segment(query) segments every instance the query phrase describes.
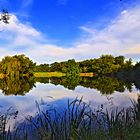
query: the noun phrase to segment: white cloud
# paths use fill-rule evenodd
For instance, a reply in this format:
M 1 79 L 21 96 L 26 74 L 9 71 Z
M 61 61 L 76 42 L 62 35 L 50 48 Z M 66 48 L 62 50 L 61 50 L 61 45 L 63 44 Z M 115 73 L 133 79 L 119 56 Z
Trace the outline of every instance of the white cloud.
M 110 23 L 107 27 L 102 30 L 93 31 L 95 30 L 93 28 L 89 29 L 91 28 L 82 27 L 82 29 L 90 34 L 86 40 L 84 37 L 85 41 L 83 42 L 88 42 L 90 52 L 93 52 L 93 56 L 95 55 L 99 55 L 99 51 L 102 53 L 108 53 L 116 55 L 127 55 L 128 52 L 131 53 L 130 51 L 133 50 L 133 53 L 137 45 L 137 48 L 140 47 L 140 38 L 139 40 L 140 32 L 140 7 L 138 7 L 133 9 L 122 11 L 120 15 Z M 140 49 L 137 49 L 137 54 L 139 53 L 140 55 Z M 82 45 L 84 43 L 79 43 L 79 45 Z
M 132 46 L 135 46 L 127 49 L 127 51 L 126 49 L 124 53 L 131 55 L 131 54 L 135 55 L 133 54 L 140 54 L 140 44 L 135 44 Z
M 126 14 L 127 12 L 127 10 L 124 10 L 120 13 L 122 14 Z
M 23 24 L 19 22 L 19 21 L 15 15 L 11 15 L 10 18 L 9 24 L 10 22 L 9 26 L 8 24 L 2 24 L 0 27 L 4 29 L 6 29 L 6 31 L 12 32 L 18 34 L 26 35 L 33 36 L 37 36 L 41 34 L 35 29 L 27 24 Z
M 0 44 L 0 53 L 1 51 L 0 57 L 4 57 L 4 55 L 8 55 L 19 54 L 24 53 L 25 54 L 35 61 L 39 63 L 45 63 L 65 60 L 73 58 L 80 60 L 89 58 L 98 57 L 103 54 L 122 55 L 128 56 L 134 58 L 140 54 L 140 38 L 139 40 L 140 32 L 140 7 L 136 7 L 133 9 L 128 9 L 120 13 L 120 15 L 110 22 L 107 27 L 101 30 L 97 30 L 91 27 L 81 26 L 80 29 L 84 31 L 84 35 L 75 42 L 73 44 L 70 48 L 66 48 L 63 46 L 59 46 L 53 43 L 46 38 L 42 33 L 38 31 L 29 24 L 24 24 L 19 21 L 16 16 L 12 15 L 10 20 L 11 20 L 9 25 L 0 24 L 0 30 L 4 28 L 4 32 L 0 32 L 0 39 L 2 40 Z
M 95 34 L 96 32 L 96 30 L 90 28 L 85 26 L 81 26 L 80 29 L 90 34 Z

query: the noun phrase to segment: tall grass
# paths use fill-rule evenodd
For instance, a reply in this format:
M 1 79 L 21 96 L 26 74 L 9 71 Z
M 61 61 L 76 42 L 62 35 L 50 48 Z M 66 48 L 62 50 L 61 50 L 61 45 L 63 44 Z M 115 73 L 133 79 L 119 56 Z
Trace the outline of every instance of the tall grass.
M 59 114 L 56 109 L 52 110 L 48 110 L 44 112 L 39 111 L 37 117 L 28 119 L 28 121 L 32 124 L 35 129 L 35 134 L 37 131 L 39 135 L 38 139 L 55 140 L 110 140 L 119 140 L 136 139 L 140 139 L 140 134 L 139 136 L 140 129 L 139 125 L 137 125 L 139 122 L 139 112 L 140 104 L 138 103 L 133 103 L 135 108 L 131 107 L 120 111 L 116 110 L 110 113 L 109 114 L 107 110 L 105 113 L 101 110 L 102 111 L 93 112 L 89 105 L 85 104 L 87 103 L 82 102 L 82 99 L 78 100 L 78 99 L 73 100 L 75 101 L 69 102 L 68 100 L 68 106 L 64 113 L 63 114 Z M 132 134 L 134 133 L 135 135 Z
M 132 140 L 136 140 L 140 139 L 140 99 L 139 97 L 138 102 L 133 102 L 133 107 L 129 107 L 128 109 L 124 109 L 120 111 L 116 110 L 115 110 L 110 113 L 108 111 L 104 112 L 102 110 L 98 111 L 93 111 L 89 104 L 83 103 L 82 98 L 80 99 L 76 98 L 75 100 L 71 102 L 69 100 L 65 110 L 63 113 L 57 112 L 57 110 L 56 109 L 52 109 L 44 111 L 40 111 L 39 105 L 38 108 L 38 114 L 34 117 L 30 116 L 26 117 L 26 121 L 18 126 L 19 127 L 16 127 L 15 131 L 10 130 L 10 126 L 7 132 L 4 128 L 0 130 L 0 139 L 5 140 L 61 140 Z M 4 124 L 2 124 L 3 128 L 6 124 L 6 120 L 2 118 Z

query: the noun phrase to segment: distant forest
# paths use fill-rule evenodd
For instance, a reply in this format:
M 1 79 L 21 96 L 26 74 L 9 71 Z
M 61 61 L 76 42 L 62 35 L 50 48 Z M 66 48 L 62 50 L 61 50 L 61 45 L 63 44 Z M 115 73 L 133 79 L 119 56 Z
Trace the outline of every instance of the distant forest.
M 132 79 L 136 77 L 138 78 L 139 77 L 140 79 L 140 62 L 138 62 L 134 65 L 131 58 L 128 60 L 126 60 L 124 56 L 119 56 L 115 57 L 111 55 L 103 55 L 99 58 L 95 58 L 86 60 L 79 62 L 77 62 L 73 59 L 67 61 L 59 62 L 55 62 L 51 64 L 42 64 L 38 65 L 28 58 L 27 56 L 23 55 L 16 55 L 14 56 L 7 56 L 3 58 L 0 62 L 0 73 L 10 77 L 20 77 L 24 75 L 28 76 L 32 75 L 37 72 L 59 72 L 66 73 L 67 76 L 77 76 L 81 73 L 87 73 L 91 72 L 96 76 L 116 76 L 120 78 L 125 77 L 129 79 L 131 78 Z

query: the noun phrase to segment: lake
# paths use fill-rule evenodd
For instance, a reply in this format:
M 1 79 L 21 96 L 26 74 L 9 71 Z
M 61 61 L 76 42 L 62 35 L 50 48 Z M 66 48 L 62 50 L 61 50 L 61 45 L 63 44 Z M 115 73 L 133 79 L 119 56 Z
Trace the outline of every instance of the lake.
M 59 112 L 63 112 L 67 107 L 68 100 L 73 101 L 76 97 L 80 99 L 83 97 L 83 101 L 90 105 L 94 112 L 101 109 L 111 111 L 117 108 L 121 109 L 126 108 L 132 106 L 132 101 L 136 101 L 140 92 L 139 89 L 138 83 L 128 83 L 107 77 L 89 78 L 85 77 L 80 77 L 78 78 L 74 77 L 68 78 L 64 77 L 58 78 L 52 77 L 54 78 L 36 78 L 32 77 L 28 79 L 27 78 L 17 79 L 0 79 L 0 112 L 3 113 L 13 114 L 11 113 L 18 111 L 17 118 L 13 120 L 9 121 L 11 126 L 14 126 L 15 123 L 24 121 L 26 116 L 30 115 L 35 117 L 38 111 L 38 108 L 42 110 L 51 109 L 55 108 Z

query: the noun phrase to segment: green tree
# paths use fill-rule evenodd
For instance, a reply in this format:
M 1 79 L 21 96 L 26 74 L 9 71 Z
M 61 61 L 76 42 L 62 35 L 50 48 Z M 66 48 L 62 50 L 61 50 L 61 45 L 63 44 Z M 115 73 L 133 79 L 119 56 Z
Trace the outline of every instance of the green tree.
M 115 64 L 117 64 L 121 66 L 123 66 L 125 61 L 125 57 L 123 56 L 117 56 L 119 57 L 115 57 Z
M 4 58 L 2 60 L 0 64 L 1 64 L 0 66 L 1 72 L 12 78 L 15 77 L 19 77 L 24 75 L 22 74 L 26 74 L 28 76 L 33 73 L 33 70 L 36 64 L 31 60 L 27 57 L 24 55 L 16 55 L 14 56 L 7 56 Z
M 72 60 L 68 60 L 67 64 L 66 71 L 67 76 L 71 76 L 71 75 L 75 76 L 80 74 L 80 69 L 78 63 L 76 63 L 74 59 L 70 59 Z
M 35 72 L 49 72 L 50 71 L 49 64 L 39 64 L 41 65 L 36 65 L 34 69 Z
M 97 58 L 93 65 L 93 69 L 97 74 L 101 75 L 113 72 L 115 64 L 114 66 L 114 57 L 111 55 L 102 55 L 98 60 Z

